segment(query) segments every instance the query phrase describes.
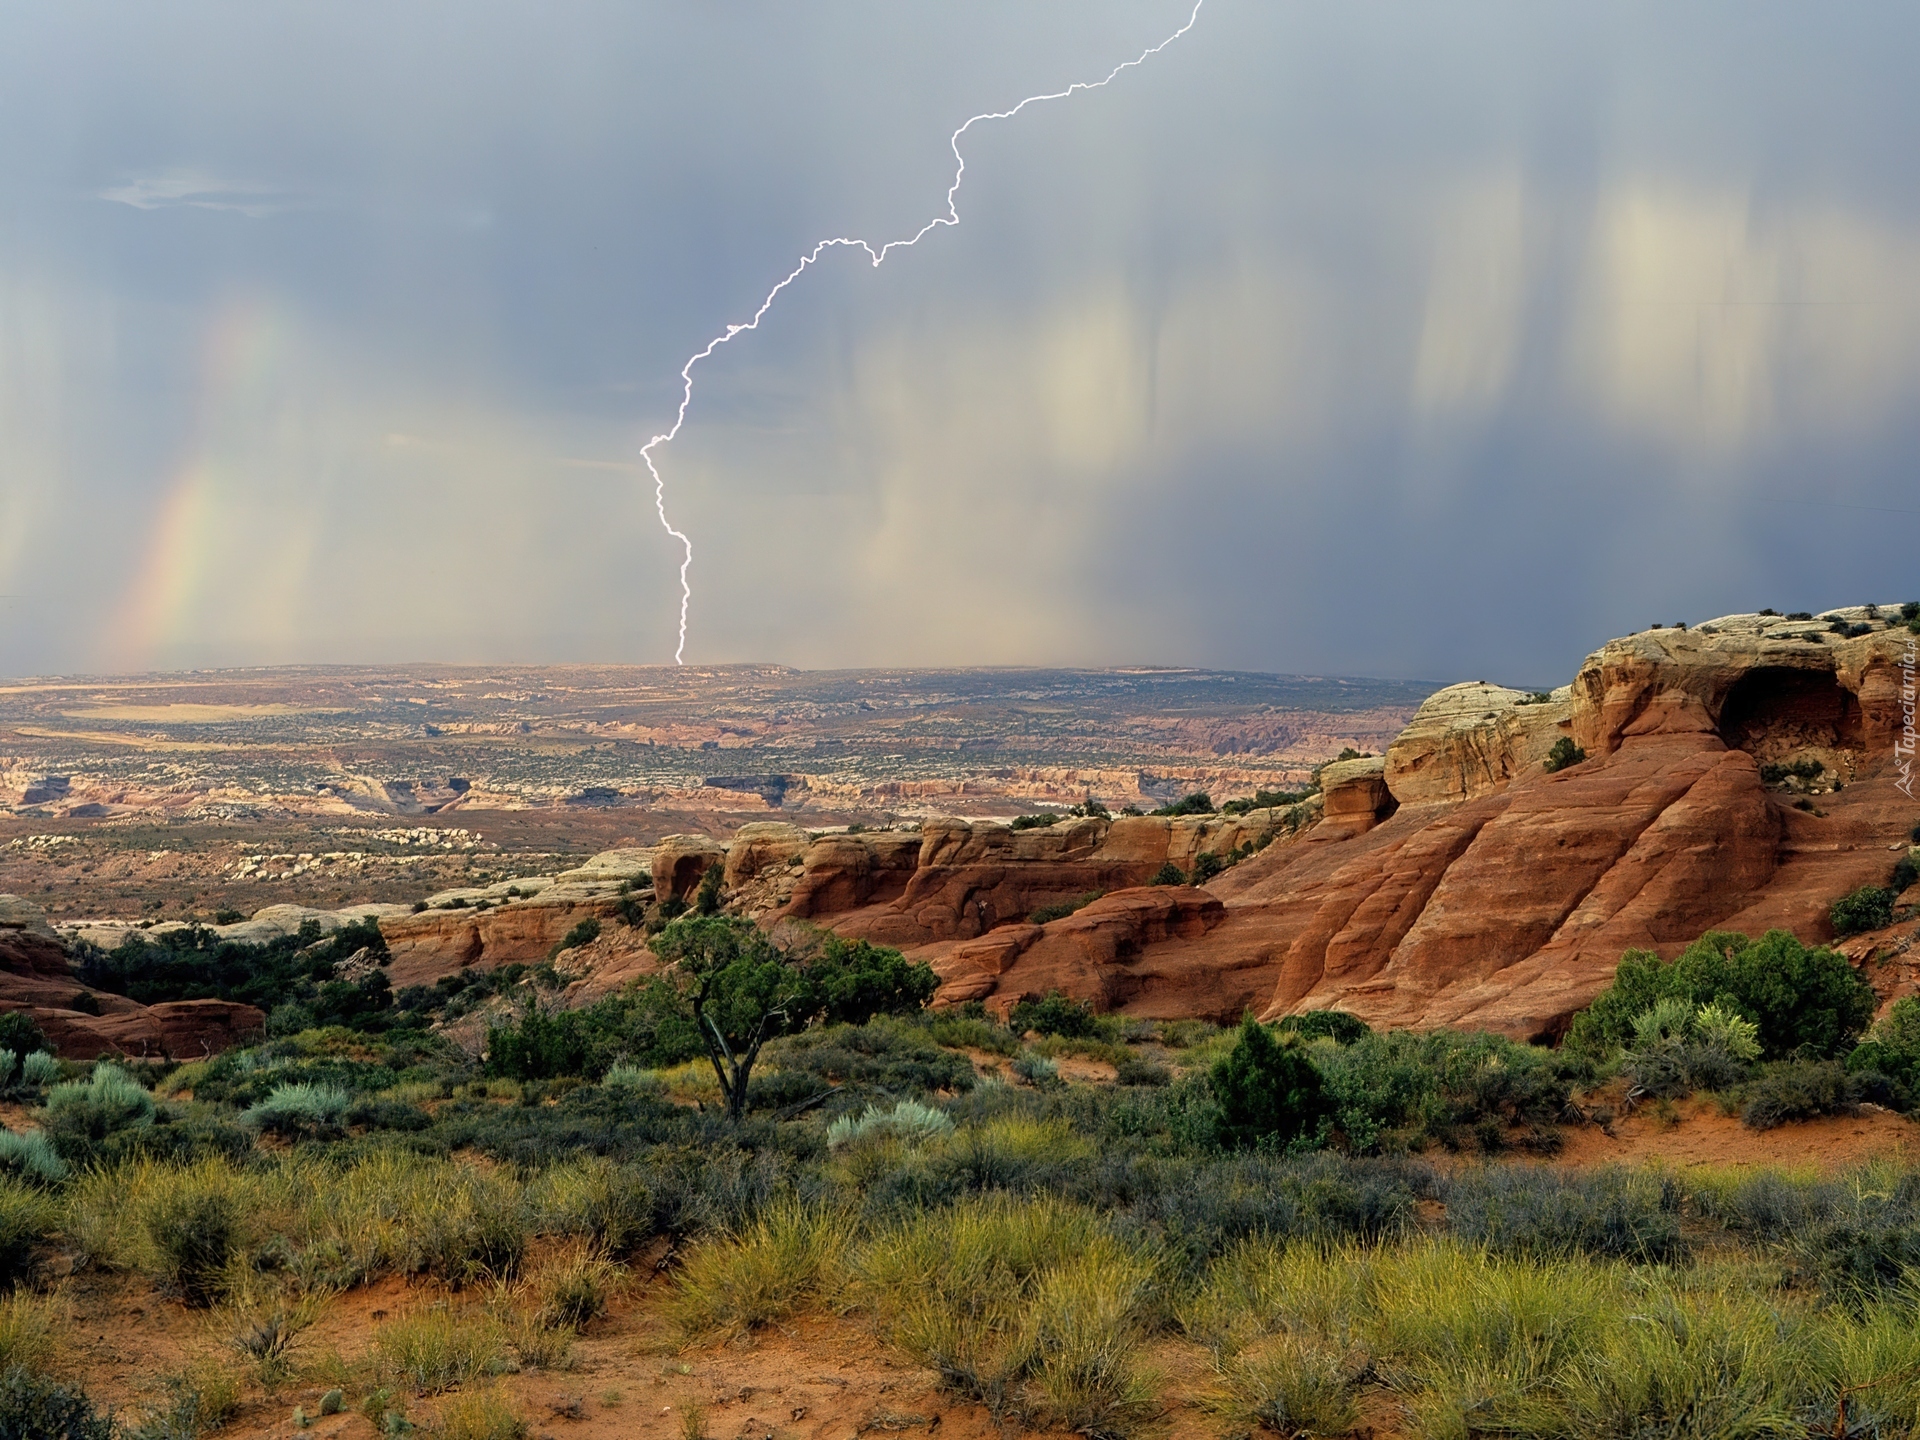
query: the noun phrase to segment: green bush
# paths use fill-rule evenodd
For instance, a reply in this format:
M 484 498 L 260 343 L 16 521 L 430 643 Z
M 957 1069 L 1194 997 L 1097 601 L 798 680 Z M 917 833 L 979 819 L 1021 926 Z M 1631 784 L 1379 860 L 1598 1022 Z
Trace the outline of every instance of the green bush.
M 10 1366 L 0 1377 L 0 1440 L 112 1440 L 114 1428 L 111 1416 L 96 1410 L 84 1392 L 20 1366 Z
M 24 1011 L 16 1010 L 0 1015 L 0 1049 L 10 1050 L 16 1057 L 49 1050 L 51 1046 L 44 1032 L 32 1016 Z
M 1543 768 L 1549 773 L 1555 773 L 1582 763 L 1587 758 L 1586 752 L 1569 737 L 1563 736 L 1556 740 L 1543 764 Z
M 1774 930 L 1757 940 L 1736 932 L 1710 931 L 1669 964 L 1650 951 L 1632 950 L 1623 957 L 1611 986 L 1575 1017 L 1568 1036 L 1569 1047 L 1594 1056 L 1607 1056 L 1632 1043 L 1634 1021 L 1662 999 L 1673 997 L 1699 1005 L 1716 1004 L 1757 1024 L 1763 1058 L 1780 1059 L 1802 1049 L 1821 1058 L 1843 1055 L 1871 1019 L 1876 1004 L 1871 987 L 1843 956 L 1827 948 L 1808 948 L 1788 931 Z
M 1920 997 L 1908 996 L 1896 1001 L 1863 1041 L 1847 1056 L 1846 1067 L 1849 1073 L 1879 1072 L 1911 1090 L 1920 1088 Z
M 1329 1010 L 1314 1010 L 1284 1017 L 1276 1025 L 1280 1031 L 1295 1034 L 1306 1040 L 1330 1038 L 1343 1045 L 1355 1043 L 1373 1033 L 1366 1022 L 1348 1013 Z
M 1883 928 L 1892 923 L 1896 891 L 1878 886 L 1861 886 L 1833 903 L 1829 911 L 1830 920 L 1836 935 L 1842 937 Z
M 248 1108 L 241 1117 L 242 1123 L 261 1131 L 286 1137 L 321 1136 L 338 1133 L 354 1097 L 348 1090 L 336 1086 L 298 1082 L 276 1086 L 268 1097 Z
M 1010 823 L 1011 829 L 1021 831 L 1029 829 L 1050 827 L 1066 817 L 1063 813 L 1055 812 L 1028 814 L 1015 817 Z
M 556 956 L 561 952 L 592 943 L 600 937 L 601 925 L 598 919 L 589 917 L 578 922 L 570 928 L 555 948 L 549 958 Z
M 1896 864 L 1889 880 L 1889 887 L 1897 896 L 1920 880 L 1920 868 L 1910 853 L 1903 856 Z
M 1855 1104 L 1846 1069 L 1837 1061 L 1787 1061 L 1768 1067 L 1748 1091 L 1742 1114 L 1743 1123 L 1757 1130 L 1767 1130 L 1789 1122 L 1834 1114 L 1851 1113 Z
M 377 921 L 370 917 L 325 936 L 317 922 L 308 921 L 295 933 L 259 945 L 228 939 L 201 925 L 158 933 L 132 932 L 113 952 L 85 951 L 78 971 L 83 982 L 96 989 L 125 995 L 142 1004 L 205 998 L 240 1001 L 270 1011 L 285 1003 L 303 1008 L 315 1025 L 348 1024 L 360 1029 L 382 1030 L 396 1021 L 386 977 L 377 970 L 352 984 L 334 979 L 336 966 L 363 951 L 379 961 L 389 952 Z
M 1116 1064 L 1116 1085 L 1162 1087 L 1170 1084 L 1172 1080 L 1171 1072 L 1164 1066 L 1155 1061 L 1130 1052 Z
M 1188 884 L 1187 874 L 1172 861 L 1168 859 L 1152 876 L 1147 883 L 1151 886 L 1176 886 Z
M 56 1085 L 47 1092 L 44 1125 L 49 1138 L 68 1158 L 80 1158 L 117 1133 L 129 1129 L 148 1129 L 154 1125 L 156 1110 L 152 1096 L 122 1069 L 104 1061 L 96 1065 L 89 1080 Z
M 1316 1043 L 1308 1052 L 1322 1075 L 1332 1107 L 1327 1134 L 1355 1153 L 1437 1144 L 1456 1149 L 1471 1146 L 1490 1151 L 1504 1147 L 1517 1126 L 1521 1145 L 1551 1149 L 1557 1142 L 1556 1126 L 1576 1085 L 1592 1082 L 1593 1065 L 1580 1055 L 1529 1047 L 1489 1033 L 1438 1030 L 1418 1033 L 1403 1031 L 1368 1034 L 1344 1046 Z
M 1099 1030 L 1098 1018 L 1089 1002 L 1071 1000 L 1057 989 L 1038 999 L 1024 998 L 1013 1007 L 1010 1016 L 1010 1027 L 1018 1035 L 1029 1031 L 1068 1038 L 1088 1038 L 1096 1035 Z
M 1215 1064 L 1208 1078 L 1221 1112 L 1220 1137 L 1229 1147 L 1282 1149 L 1315 1135 L 1332 1108 L 1323 1081 L 1302 1048 L 1276 1039 L 1273 1032 L 1249 1015 L 1244 1019 L 1233 1051 Z
M 20 1063 L 20 1080 L 22 1084 L 34 1087 L 44 1087 L 54 1082 L 60 1073 L 58 1061 L 46 1050 L 41 1049 L 28 1052 Z
M 1203 792 L 1196 792 L 1168 805 L 1149 812 L 1152 816 L 1173 817 L 1195 815 L 1203 815 L 1215 813 L 1215 808 L 1209 796 Z

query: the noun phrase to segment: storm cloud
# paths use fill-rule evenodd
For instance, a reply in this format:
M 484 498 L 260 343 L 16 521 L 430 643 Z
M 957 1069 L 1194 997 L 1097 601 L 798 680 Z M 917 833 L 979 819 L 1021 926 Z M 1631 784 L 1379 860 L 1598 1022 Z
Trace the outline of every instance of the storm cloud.
M 1612 633 L 1732 611 L 1908 598 L 1920 545 L 1920 155 L 1912 6 L 1406 4 L 1349 6 L 1210 0 L 1189 36 L 1111 86 L 972 133 L 960 224 L 875 268 L 835 251 L 702 370 L 686 430 L 660 453 L 670 514 L 696 546 L 689 660 L 808 664 L 1152 663 L 1550 684 Z M 1107 70 L 1180 26 L 1188 1 L 255 6 L 187 3 L 0 8 L 0 674 L 308 661 L 672 659 L 679 549 L 659 527 L 638 447 L 672 421 L 680 366 L 826 235 L 903 238 L 942 210 L 960 120 Z

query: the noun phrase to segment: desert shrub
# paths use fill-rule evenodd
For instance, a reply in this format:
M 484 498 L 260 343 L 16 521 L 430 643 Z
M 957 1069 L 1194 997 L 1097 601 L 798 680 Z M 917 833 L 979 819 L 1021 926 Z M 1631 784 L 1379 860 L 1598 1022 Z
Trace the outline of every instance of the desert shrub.
M 20 1082 L 29 1086 L 42 1087 L 55 1083 L 60 1073 L 58 1061 L 46 1049 L 36 1049 L 26 1053 L 20 1063 Z
M 241 1398 L 240 1382 L 232 1373 L 204 1361 L 184 1371 L 165 1377 L 166 1401 L 148 1409 L 145 1421 L 128 1432 L 128 1440 L 196 1440 L 221 1428 L 238 1410 Z
M 229 1267 L 240 1245 L 241 1207 L 230 1173 L 214 1166 L 170 1175 L 147 1196 L 140 1218 L 158 1262 L 158 1280 L 193 1307 L 208 1307 L 226 1294 Z
M 1245 1151 L 1169 1170 L 1149 1193 L 1138 1194 L 1125 1209 L 1125 1222 L 1189 1265 L 1201 1265 L 1250 1238 L 1380 1242 L 1406 1233 L 1414 1222 L 1417 1198 L 1436 1193 L 1436 1179 L 1424 1167 L 1410 1168 L 1391 1161 L 1349 1159 L 1331 1154 L 1289 1157 Z
M 667 1313 L 686 1338 L 738 1336 L 791 1315 L 838 1284 L 849 1231 L 846 1216 L 788 1201 L 777 1204 L 738 1234 L 697 1248 L 681 1271 Z
M 1038 828 L 1048 828 L 1067 816 L 1060 812 L 1044 812 L 1017 816 L 1010 823 L 1010 828 L 1016 831 Z
M 1295 1034 L 1306 1040 L 1330 1038 L 1343 1045 L 1351 1044 L 1373 1033 L 1370 1027 L 1358 1017 L 1343 1012 L 1327 1010 L 1316 1010 L 1284 1017 L 1276 1023 L 1279 1031 Z
M 36 1129 L 22 1133 L 10 1130 L 0 1130 L 0 1176 L 43 1186 L 55 1185 L 66 1179 L 70 1172 L 70 1167 L 54 1148 L 44 1131 Z
M 1193 868 L 1188 883 L 1196 887 L 1204 885 L 1208 881 L 1222 873 L 1229 867 L 1228 861 L 1216 852 L 1203 852 L 1195 856 Z
M 1072 1000 L 1056 989 L 1040 999 L 1024 998 L 1014 1006 L 1010 1015 L 1010 1026 L 1015 1033 L 1036 1032 L 1041 1034 L 1077 1038 L 1091 1037 L 1099 1032 L 1098 1019 L 1090 1003 Z
M 1057 1083 L 1059 1078 L 1059 1068 L 1056 1061 L 1032 1049 L 1028 1049 L 1020 1052 L 1013 1060 L 1010 1068 L 1017 1077 L 1037 1087 Z
M 276 1086 L 268 1097 L 248 1108 L 242 1116 L 242 1123 L 265 1132 L 292 1138 L 337 1133 L 354 1098 L 350 1092 L 337 1087 L 300 1082 Z
M 518 1187 L 509 1179 L 462 1166 L 450 1168 L 433 1192 L 418 1196 L 406 1220 L 400 1268 L 410 1274 L 430 1274 L 454 1286 L 513 1275 L 526 1249 L 528 1222 Z
M 1623 1073 L 1628 1077 L 1630 1097 L 1674 1098 L 1700 1090 L 1725 1090 L 1745 1077 L 1748 1066 L 1761 1055 L 1757 1024 L 1720 1003 L 1700 1007 L 1679 996 L 1667 996 L 1658 1001 L 1634 1020 L 1632 1042 L 1624 1056 Z
M 1897 862 L 1891 874 L 1888 885 L 1897 897 L 1920 880 L 1920 868 L 1910 851 Z
M 505 1341 L 499 1324 L 482 1315 L 458 1313 L 443 1305 L 433 1306 L 385 1322 L 375 1328 L 370 1349 L 378 1372 L 386 1379 L 402 1384 L 420 1394 L 438 1393 L 499 1372 L 506 1366 Z
M 0 1440 L 112 1440 L 114 1428 L 110 1414 L 97 1411 L 84 1392 L 22 1366 L 9 1366 L 0 1376 Z
M 1169 859 L 1150 877 L 1147 883 L 1151 886 L 1178 886 L 1187 884 L 1188 876 L 1179 866 Z
M 987 1405 L 995 1414 L 1061 1428 L 1108 1434 L 1138 1415 L 1145 1399 L 1135 1359 L 1154 1272 L 1146 1256 L 1120 1241 L 1089 1211 L 1051 1199 L 1017 1200 L 994 1198 L 967 1201 L 942 1212 L 917 1214 L 875 1236 L 852 1260 L 854 1290 L 886 1337 L 915 1361 L 934 1370 L 946 1389 Z
M 528 1286 L 534 1307 L 533 1320 L 545 1329 L 579 1331 L 603 1313 L 622 1271 L 588 1245 L 577 1243 L 549 1258 L 530 1278 Z
M 1455 1235 L 1495 1251 L 1544 1258 L 1579 1253 L 1651 1263 L 1670 1263 L 1686 1254 L 1679 1221 L 1680 1194 L 1670 1181 L 1617 1169 L 1565 1172 L 1539 1168 L 1485 1167 L 1459 1175 L 1446 1188 L 1448 1226 Z
M 1273 1032 L 1249 1015 L 1243 1022 L 1233 1051 L 1215 1064 L 1208 1078 L 1221 1110 L 1221 1141 L 1231 1147 L 1281 1148 L 1316 1135 L 1320 1122 L 1333 1110 L 1320 1075 L 1300 1047 L 1276 1039 Z
M 827 1134 L 828 1146 L 836 1148 L 876 1135 L 895 1136 L 909 1143 L 922 1143 L 953 1133 L 953 1120 L 942 1111 L 909 1099 L 900 1101 L 891 1111 L 870 1105 L 858 1118 L 843 1115 L 829 1125 Z
M 44 1373 L 59 1353 L 61 1324 L 55 1300 L 21 1291 L 16 1291 L 0 1300 L 0 1373 L 21 1370 L 35 1374 Z
M 1130 1052 L 1116 1064 L 1115 1082 L 1123 1086 L 1142 1086 L 1159 1087 L 1169 1085 L 1172 1080 L 1172 1075 L 1168 1068 L 1151 1059 Z
M 1575 1017 L 1568 1038 L 1569 1048 L 1595 1055 L 1608 1055 L 1632 1042 L 1634 1022 L 1662 999 L 1673 997 L 1701 1005 L 1712 1005 L 1757 1023 L 1763 1058 L 1777 1059 L 1801 1050 L 1821 1057 L 1843 1054 L 1872 1017 L 1875 1001 L 1871 987 L 1842 955 L 1823 947 L 1809 948 L 1787 931 L 1775 930 L 1756 940 L 1736 932 L 1708 932 L 1669 964 L 1649 951 L 1632 950 L 1623 956 L 1611 986 Z
M 487 1072 L 522 1081 L 577 1076 L 598 1079 L 623 1058 L 653 1068 L 676 1065 L 704 1054 L 704 1048 L 678 993 L 669 984 L 656 980 L 624 990 L 579 1010 L 549 1011 L 534 1007 L 516 1022 L 489 1027 L 487 1034 Z
M 571 927 L 555 947 L 553 954 L 590 944 L 599 938 L 602 926 L 597 918 L 587 917 Z
M 1543 768 L 1549 773 L 1555 773 L 1582 763 L 1587 758 L 1586 752 L 1569 737 L 1563 736 L 1555 741 L 1543 763 Z
M 1040 907 L 1029 915 L 1030 923 L 1042 925 L 1067 917 L 1104 896 L 1105 890 L 1091 890 L 1083 893 L 1071 899 Z
M 979 1001 L 958 1009 L 925 1010 L 916 1019 L 928 1037 L 938 1045 L 956 1048 L 974 1048 L 1001 1055 L 1011 1055 L 1019 1049 L 1021 1044 L 1018 1034 L 1006 1026 L 989 1019 Z
M 1742 1111 L 1742 1122 L 1757 1130 L 1771 1129 L 1788 1122 L 1839 1113 L 1850 1113 L 1855 1102 L 1846 1071 L 1840 1063 L 1831 1061 L 1786 1061 L 1768 1067 L 1749 1089 Z
M 976 1074 L 967 1058 L 942 1048 L 920 1026 L 882 1017 L 863 1025 L 830 1025 L 776 1041 L 767 1047 L 767 1063 L 805 1082 L 804 1094 L 813 1094 L 831 1082 L 891 1093 L 910 1092 L 965 1091 L 973 1086 Z
M 1897 896 L 1893 889 L 1870 885 L 1860 887 L 1835 901 L 1830 908 L 1829 917 L 1836 935 L 1843 937 L 1884 927 L 1892 923 L 1894 902 Z
M 106 1062 L 99 1063 L 88 1080 L 57 1085 L 48 1090 L 44 1124 L 51 1141 L 65 1154 L 78 1156 L 123 1129 L 152 1127 L 156 1119 L 153 1097 L 123 1070 Z

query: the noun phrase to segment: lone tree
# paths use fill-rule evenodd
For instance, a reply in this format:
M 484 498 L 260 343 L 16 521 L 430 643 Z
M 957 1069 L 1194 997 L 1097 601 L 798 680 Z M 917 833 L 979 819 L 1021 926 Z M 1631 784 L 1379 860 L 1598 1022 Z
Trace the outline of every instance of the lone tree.
M 696 1026 L 725 1097 L 729 1116 L 737 1121 L 745 1115 L 751 1074 L 766 1041 L 820 1021 L 860 1024 L 881 1013 L 908 1013 L 923 1007 L 938 985 L 928 966 L 910 963 L 897 951 L 828 935 L 800 948 L 782 948 L 748 919 L 714 915 L 681 918 L 663 929 L 651 942 L 653 953 L 669 967 L 666 983 L 673 986 Z

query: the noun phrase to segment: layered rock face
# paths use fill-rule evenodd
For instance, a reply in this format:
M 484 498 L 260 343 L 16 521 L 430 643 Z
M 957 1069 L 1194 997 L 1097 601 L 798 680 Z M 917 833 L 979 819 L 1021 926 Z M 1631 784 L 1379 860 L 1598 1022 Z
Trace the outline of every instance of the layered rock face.
M 1754 615 L 1619 639 L 1589 657 L 1570 689 L 1541 698 L 1479 685 L 1448 687 L 1429 700 L 1381 763 L 1327 767 L 1326 820 L 1292 843 L 1273 846 L 1208 884 L 1225 911 L 1199 932 L 1149 936 L 1078 968 L 1065 958 L 1086 911 L 1035 939 L 1002 941 L 993 955 L 941 953 L 945 999 L 985 999 L 1000 1007 L 1050 986 L 1142 1014 L 1234 1017 L 1247 1006 L 1270 1018 L 1309 1008 L 1342 1008 L 1383 1027 L 1482 1026 L 1521 1036 L 1550 1036 L 1607 984 L 1623 950 L 1639 945 L 1671 956 L 1707 928 L 1789 928 L 1809 940 L 1830 939 L 1826 909 L 1840 893 L 1884 879 L 1920 810 L 1893 786 L 1899 660 L 1910 639 L 1903 627 L 1842 638 L 1831 622 L 1873 625 L 1863 609 L 1802 623 Z M 1821 765 L 1812 797 L 1763 779 L 1763 766 Z M 1540 762 L 1563 734 L 1586 748 L 1587 761 L 1550 775 Z
M 1237 816 L 1078 818 L 1020 832 L 1000 823 L 950 819 L 925 821 L 918 832 L 826 836 L 809 848 L 791 899 L 774 918 L 826 920 L 836 932 L 902 948 L 976 938 L 1007 924 L 1024 922 L 1034 911 L 1096 892 L 1142 886 L 1169 862 L 1188 872 L 1202 853 L 1224 854 L 1287 830 L 1285 813 L 1262 809 Z

